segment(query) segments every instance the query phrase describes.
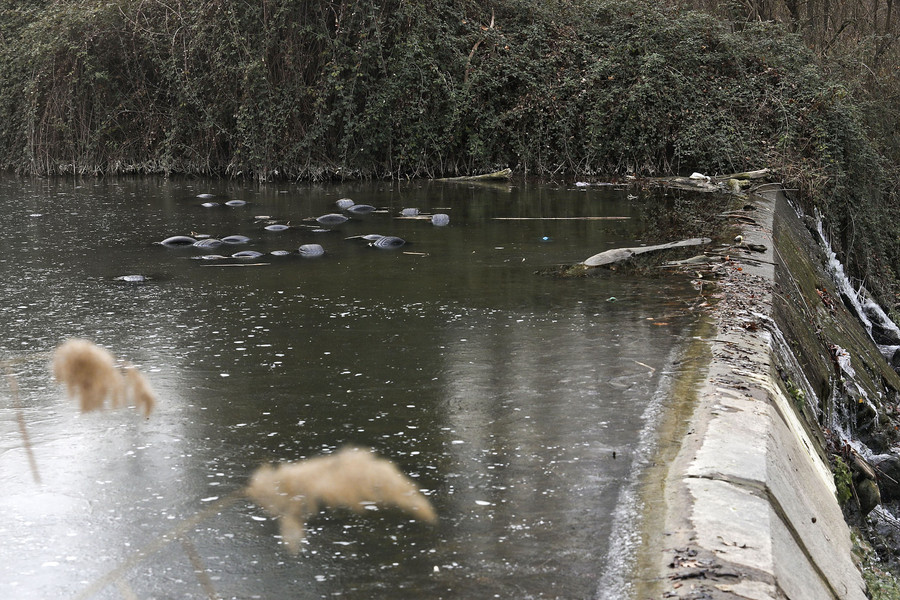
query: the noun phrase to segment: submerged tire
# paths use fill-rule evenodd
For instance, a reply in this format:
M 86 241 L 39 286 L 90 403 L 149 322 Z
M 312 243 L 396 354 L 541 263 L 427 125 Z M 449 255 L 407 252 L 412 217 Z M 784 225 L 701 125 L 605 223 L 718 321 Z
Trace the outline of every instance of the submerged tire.
M 306 257 L 315 257 L 324 255 L 325 251 L 321 245 L 317 244 L 304 244 L 299 247 L 298 251 L 301 256 Z
M 354 201 L 349 198 L 343 198 L 336 201 L 336 206 L 341 209 L 348 209 L 354 205 Z
M 264 256 L 262 252 L 251 250 L 246 250 L 231 254 L 232 258 L 245 259 L 260 258 L 258 257 Z
M 225 202 L 225 205 L 231 207 L 239 207 L 244 206 L 248 203 L 247 202 L 242 200 L 232 200 Z
M 247 243 L 251 240 L 249 237 L 241 235 L 232 235 L 221 238 L 221 242 L 228 244 L 242 244 Z
M 265 227 L 264 230 L 272 232 L 279 232 L 284 231 L 290 229 L 290 226 L 282 224 L 273 224 Z
M 223 245 L 224 241 L 214 238 L 207 238 L 194 242 L 193 246 L 204 249 L 211 249 L 219 247 Z

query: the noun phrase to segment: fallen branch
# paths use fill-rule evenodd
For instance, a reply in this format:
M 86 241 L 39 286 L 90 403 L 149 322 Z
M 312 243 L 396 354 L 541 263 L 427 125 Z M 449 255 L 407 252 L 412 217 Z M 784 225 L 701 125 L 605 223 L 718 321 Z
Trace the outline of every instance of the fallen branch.
M 206 267 L 244 267 L 267 266 L 272 263 L 228 263 L 226 264 L 203 264 L 199 266 Z
M 591 217 L 496 217 L 491 220 L 515 221 L 538 220 L 626 220 L 631 219 L 631 217 L 623 216 L 593 216 Z

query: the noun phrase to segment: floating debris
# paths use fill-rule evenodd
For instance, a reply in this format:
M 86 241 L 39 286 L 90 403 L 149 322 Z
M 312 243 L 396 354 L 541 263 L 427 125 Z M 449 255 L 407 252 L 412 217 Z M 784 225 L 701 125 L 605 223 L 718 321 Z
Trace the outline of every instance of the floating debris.
M 344 239 L 349 240 L 362 240 L 370 242 L 373 242 L 381 238 L 386 237 L 381 234 L 364 234 L 366 235 L 352 236 Z
M 449 224 L 450 220 L 449 215 L 442 213 L 438 213 L 431 216 L 431 221 L 434 226 L 445 226 Z
M 135 274 L 136 275 L 128 275 L 120 276 L 113 278 L 117 281 L 120 281 L 128 283 L 143 283 L 151 279 L 147 276 Z
M 215 254 L 207 254 L 205 255 L 201 255 L 193 258 L 200 260 L 217 260 L 226 259 L 227 257 L 223 255 Z
M 407 217 L 411 217 L 418 216 L 419 214 L 419 209 L 415 208 L 406 208 L 402 209 L 400 214 L 403 216 Z

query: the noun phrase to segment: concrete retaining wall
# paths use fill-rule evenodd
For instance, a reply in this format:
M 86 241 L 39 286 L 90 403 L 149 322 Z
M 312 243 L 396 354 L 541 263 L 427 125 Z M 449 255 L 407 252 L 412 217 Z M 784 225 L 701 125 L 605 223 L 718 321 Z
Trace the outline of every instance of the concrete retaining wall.
M 850 533 L 835 497 L 833 479 L 824 457 L 817 423 L 803 416 L 811 411 L 799 389 L 815 390 L 821 375 L 796 373 L 792 377 L 805 382 L 790 394 L 782 381 L 786 369 L 804 369 L 814 361 L 793 355 L 797 340 L 784 340 L 779 321 L 810 318 L 806 311 L 817 309 L 784 287 L 793 285 L 792 266 L 783 261 L 778 232 L 787 232 L 793 244 L 813 246 L 812 239 L 797 241 L 805 230 L 784 198 L 774 193 L 754 198 L 755 209 L 747 212 L 757 223 L 745 227 L 744 243 L 765 245 L 765 253 L 734 251 L 717 285 L 721 299 L 713 311 L 715 334 L 697 343 L 708 345 L 709 359 L 700 384 L 693 387 L 692 411 L 676 413 L 673 429 L 683 434 L 669 446 L 661 439 L 661 455 L 673 458 L 649 476 L 664 480 L 645 488 L 646 510 L 661 512 L 645 517 L 641 574 L 636 586 L 637 598 L 789 598 L 793 600 L 864 599 L 866 587 L 852 557 Z M 811 267 L 819 258 L 810 253 Z M 787 310 L 774 310 L 779 301 Z M 672 401 L 684 405 L 684 397 Z

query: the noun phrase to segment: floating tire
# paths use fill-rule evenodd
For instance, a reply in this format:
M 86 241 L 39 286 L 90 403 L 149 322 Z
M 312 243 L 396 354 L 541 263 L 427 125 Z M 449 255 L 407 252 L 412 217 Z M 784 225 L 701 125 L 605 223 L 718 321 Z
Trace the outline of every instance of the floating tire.
M 362 215 L 369 214 L 375 211 L 376 209 L 374 206 L 366 204 L 355 204 L 345 209 L 350 213 L 356 215 Z
M 194 238 L 189 236 L 179 235 L 169 237 L 160 242 L 161 245 L 169 247 L 186 246 L 194 245 L 198 240 Z
M 241 235 L 232 235 L 221 238 L 222 243 L 231 244 L 233 245 L 247 243 L 251 240 L 249 237 Z
M 223 245 L 224 241 L 214 238 L 209 238 L 203 239 L 194 242 L 193 246 L 204 249 L 212 249 L 217 248 Z
M 340 214 L 334 213 L 323 215 L 315 219 L 319 223 L 323 225 L 330 226 L 340 225 L 348 220 L 348 217 Z
M 372 242 L 371 245 L 376 248 L 383 249 L 394 249 L 403 246 L 407 242 L 403 239 L 395 236 L 383 236 Z

